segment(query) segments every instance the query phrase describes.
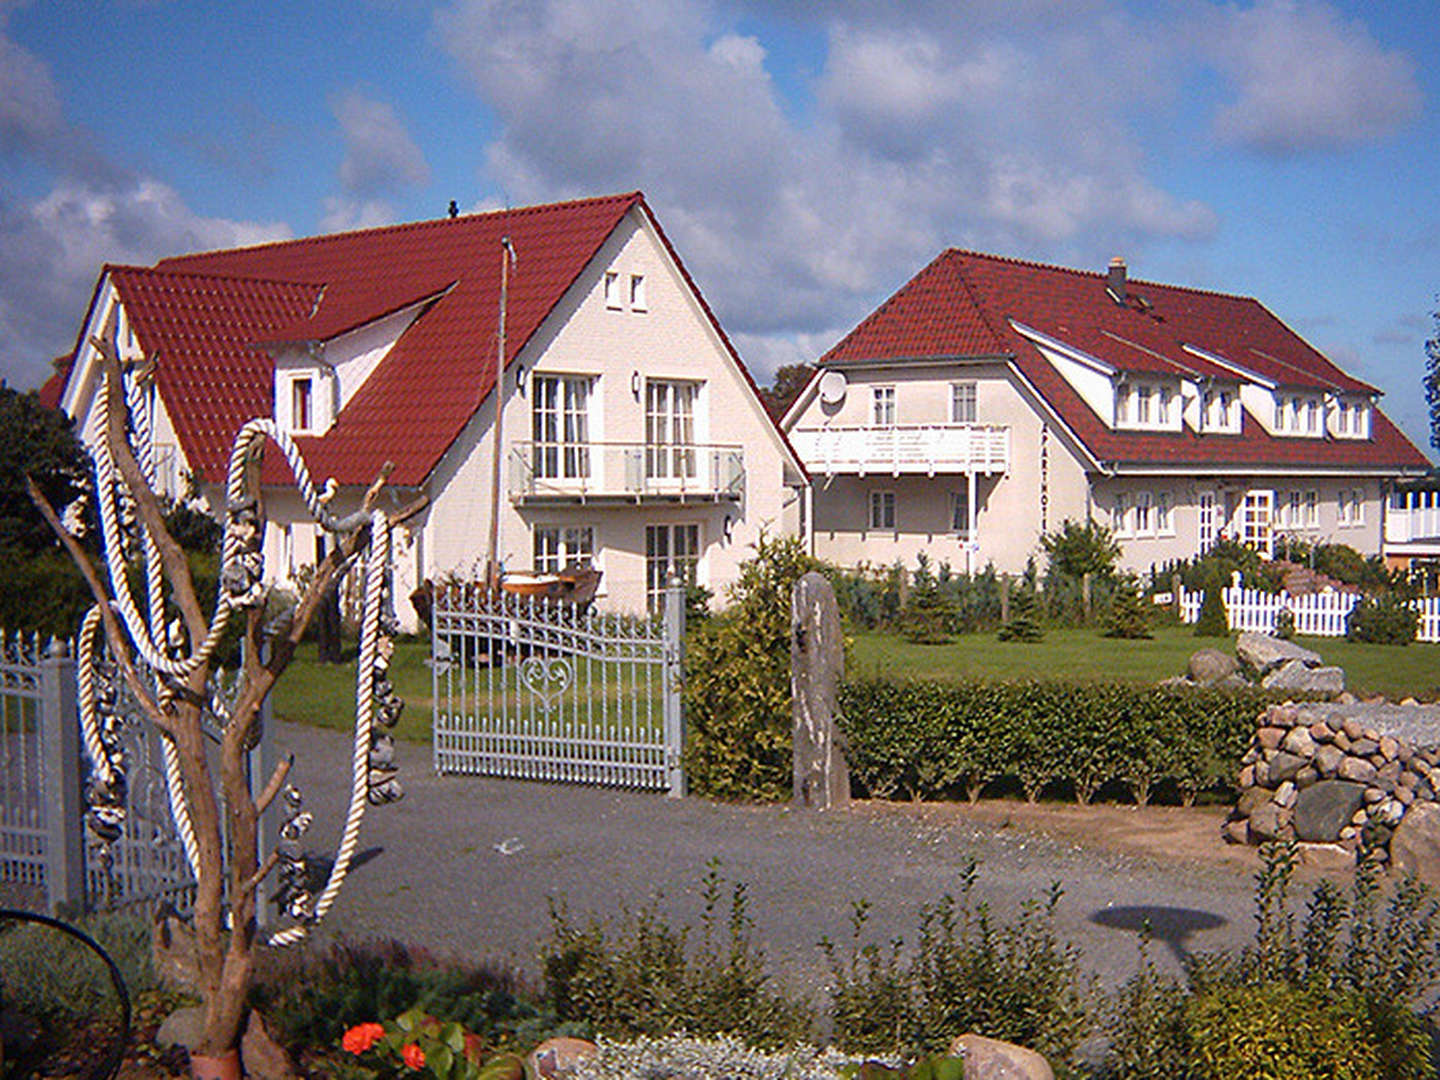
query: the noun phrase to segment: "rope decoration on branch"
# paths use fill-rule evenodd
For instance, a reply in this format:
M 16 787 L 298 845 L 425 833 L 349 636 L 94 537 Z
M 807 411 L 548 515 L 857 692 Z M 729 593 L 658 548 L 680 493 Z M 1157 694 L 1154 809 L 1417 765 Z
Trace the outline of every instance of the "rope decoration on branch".
M 214 613 L 202 641 L 190 642 L 179 619 L 167 623 L 161 550 L 136 513 L 135 500 L 103 434 L 92 448 L 106 568 L 115 610 L 125 634 L 157 683 L 157 700 L 164 709 L 183 691 L 183 680 L 211 661 L 235 612 L 263 606 L 267 597 L 263 545 L 265 523 L 258 502 L 247 493 L 247 468 L 268 438 L 283 452 L 306 510 L 321 527 L 336 537 L 369 527 L 360 556 L 365 584 L 358 668 L 351 798 L 331 872 L 318 899 L 307 888 L 306 862 L 299 845 L 313 821 L 297 788 L 288 785 L 282 794 L 286 814 L 278 846 L 279 883 L 275 902 L 296 924 L 271 936 L 272 945 L 299 942 L 330 909 L 351 866 L 365 807 L 393 802 L 403 797 L 393 758 L 393 737 L 385 730 L 398 722 L 403 706 L 387 676 L 396 633 L 389 570 L 391 523 L 379 509 L 336 518 L 326 506 L 336 490 L 332 480 L 323 494 L 316 490 L 302 456 L 290 436 L 267 417 L 248 421 L 235 436 L 228 468 L 220 574 Z M 78 655 L 81 731 L 92 774 L 86 788 L 87 822 L 108 863 L 111 845 L 124 833 L 128 787 L 125 756 L 121 747 L 123 681 L 116 665 L 105 658 L 100 608 L 90 609 L 81 628 Z M 146 384 L 152 372 L 121 367 L 127 439 L 144 482 L 155 491 L 156 475 Z M 198 848 L 181 780 L 179 755 L 173 739 L 162 732 L 166 784 L 172 813 L 192 874 L 198 871 Z M 211 677 L 204 712 L 221 729 L 229 722 L 233 694 L 226 695 L 222 678 Z M 125 552 L 138 548 L 145 590 L 143 614 L 131 592 Z M 100 431 L 108 432 L 108 394 L 103 386 L 98 396 Z

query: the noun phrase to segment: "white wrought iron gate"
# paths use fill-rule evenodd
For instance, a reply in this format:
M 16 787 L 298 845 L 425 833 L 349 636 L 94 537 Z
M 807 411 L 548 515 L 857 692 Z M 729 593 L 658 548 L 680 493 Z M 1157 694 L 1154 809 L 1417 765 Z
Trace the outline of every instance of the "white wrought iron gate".
M 685 592 L 678 586 L 666 591 L 663 617 L 598 614 L 565 602 L 505 594 L 470 586 L 437 590 L 432 612 L 435 768 L 441 773 L 472 773 L 515 778 L 661 790 L 678 797 L 685 793 L 682 765 L 683 725 L 680 695 Z

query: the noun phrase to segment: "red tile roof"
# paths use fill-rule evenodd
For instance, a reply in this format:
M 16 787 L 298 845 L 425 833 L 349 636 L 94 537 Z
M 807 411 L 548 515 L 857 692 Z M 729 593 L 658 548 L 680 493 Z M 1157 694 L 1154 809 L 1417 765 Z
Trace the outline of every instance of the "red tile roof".
M 53 373 L 38 389 L 38 397 L 42 406 L 53 409 L 58 408 L 74 361 L 74 353 L 65 356 L 57 357 L 52 363 Z
M 144 350 L 157 359 L 157 380 L 188 459 L 211 479 L 222 477 L 233 434 L 247 418 L 272 414 L 273 360 L 258 344 L 327 339 L 422 300 L 431 301 L 349 401 L 327 434 L 298 440 L 314 475 L 350 484 L 369 483 L 387 458 L 396 464 L 391 483 L 408 486 L 422 483 L 494 386 L 501 238 L 509 235 L 520 257 L 510 276 L 507 315 L 507 363 L 516 356 L 630 209 L 644 205 L 641 193 L 634 193 L 408 224 L 165 259 L 151 269 L 123 267 L 110 269 Z
M 1049 335 L 1122 371 L 1235 379 L 1235 373 L 1185 348 L 1192 347 L 1280 386 L 1372 394 L 1375 388 L 1343 372 L 1254 299 L 1144 281 L 1129 280 L 1123 305 L 1107 293 L 1107 275 L 952 249 L 942 253 L 820 359 L 821 366 L 936 358 L 1013 357 L 1018 368 L 1098 461 L 1126 465 L 1350 466 L 1391 469 L 1428 467 L 1427 458 L 1376 408 L 1370 441 L 1272 437 L 1246 415 L 1240 435 L 1117 431 L 1108 427 L 1012 321 Z

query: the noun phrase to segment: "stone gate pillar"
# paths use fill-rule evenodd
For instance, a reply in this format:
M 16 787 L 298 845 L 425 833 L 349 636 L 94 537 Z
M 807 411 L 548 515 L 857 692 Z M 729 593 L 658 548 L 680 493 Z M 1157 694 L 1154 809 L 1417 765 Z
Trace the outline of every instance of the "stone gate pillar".
M 794 588 L 792 603 L 791 674 L 792 687 L 794 804 L 800 808 L 822 810 L 847 808 L 850 800 L 848 768 L 844 755 L 843 737 L 835 723 L 838 707 L 838 691 L 844 672 L 843 638 L 839 613 L 833 590 L 823 575 L 813 571 L 802 576 Z

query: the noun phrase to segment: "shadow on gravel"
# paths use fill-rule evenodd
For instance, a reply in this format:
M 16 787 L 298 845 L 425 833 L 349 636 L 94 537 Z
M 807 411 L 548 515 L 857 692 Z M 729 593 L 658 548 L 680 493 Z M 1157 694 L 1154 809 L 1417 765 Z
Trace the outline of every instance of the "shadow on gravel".
M 1182 907 L 1135 905 L 1102 908 L 1088 916 L 1089 921 L 1099 926 L 1138 934 L 1148 924 L 1152 939 L 1162 942 L 1169 948 L 1177 961 L 1183 965 L 1190 955 L 1186 940 L 1194 933 L 1216 929 L 1226 924 L 1227 920 L 1210 912 Z

